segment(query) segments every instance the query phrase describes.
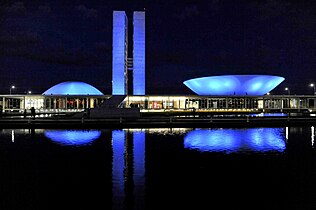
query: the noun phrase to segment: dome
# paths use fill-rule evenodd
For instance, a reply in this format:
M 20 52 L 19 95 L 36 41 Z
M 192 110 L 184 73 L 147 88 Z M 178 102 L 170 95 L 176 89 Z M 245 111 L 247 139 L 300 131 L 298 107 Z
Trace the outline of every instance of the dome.
M 43 95 L 102 95 L 104 94 L 94 87 L 86 83 L 77 81 L 66 81 L 68 82 L 63 82 L 56 85 L 50 88 L 43 93 Z
M 279 76 L 265 75 L 226 75 L 222 76 L 217 76 L 203 77 L 187 80 L 183 82 L 186 86 L 199 95 L 237 95 L 242 96 L 244 95 L 259 96 L 263 95 L 271 91 L 283 81 L 284 81 L 284 78 Z

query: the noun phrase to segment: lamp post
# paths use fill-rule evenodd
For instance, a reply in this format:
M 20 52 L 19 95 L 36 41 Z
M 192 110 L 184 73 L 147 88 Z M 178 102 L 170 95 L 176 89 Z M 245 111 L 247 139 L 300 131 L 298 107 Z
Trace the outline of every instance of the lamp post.
M 309 85 L 312 87 L 313 87 L 313 95 L 315 95 L 316 94 L 315 89 L 315 85 L 313 83 Z
M 28 90 L 28 94 L 31 94 L 33 92 L 29 91 Z
M 290 90 L 287 86 L 285 89 L 287 92 L 288 90 L 288 95 L 290 95 Z
M 15 86 L 13 84 L 10 88 L 10 96 L 11 94 L 11 90 L 15 88 Z

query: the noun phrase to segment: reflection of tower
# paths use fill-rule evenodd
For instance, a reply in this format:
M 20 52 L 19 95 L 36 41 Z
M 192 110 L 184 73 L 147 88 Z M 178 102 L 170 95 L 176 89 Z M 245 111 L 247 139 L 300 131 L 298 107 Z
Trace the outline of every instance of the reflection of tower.
M 137 195 L 134 202 L 136 208 L 134 209 L 144 209 L 142 208 L 144 204 L 142 201 L 144 201 L 144 197 L 145 173 L 145 132 L 143 131 L 136 131 L 134 132 L 133 133 L 133 138 L 134 148 L 133 152 L 134 162 L 134 172 L 133 176 L 134 184 L 134 194 Z
M 112 131 L 112 144 L 113 156 L 112 177 L 112 182 L 113 206 L 117 207 L 119 209 L 123 209 L 123 204 L 122 200 L 125 198 L 121 195 L 124 195 L 124 150 L 125 132 L 123 131 Z
M 112 133 L 113 164 L 112 169 L 112 177 L 113 205 L 114 207 L 120 209 L 125 206 L 134 206 L 134 209 L 143 209 L 144 202 L 145 170 L 145 133 L 142 131 L 133 131 L 132 136 L 124 131 L 120 130 L 113 130 Z
M 128 95 L 128 70 L 133 70 L 133 95 L 145 95 L 145 12 L 138 11 L 133 13 L 133 58 L 128 58 L 128 50 L 129 46 L 128 37 L 128 20 L 125 11 L 113 11 L 113 35 L 112 58 L 112 95 Z

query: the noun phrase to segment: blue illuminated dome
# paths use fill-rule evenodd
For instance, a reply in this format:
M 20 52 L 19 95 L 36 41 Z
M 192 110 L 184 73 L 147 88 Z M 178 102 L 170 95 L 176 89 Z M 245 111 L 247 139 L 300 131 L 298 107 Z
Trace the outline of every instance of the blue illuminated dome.
M 63 82 L 56 85 L 50 88 L 43 93 L 43 95 L 102 95 L 104 94 L 94 87 L 84 82 L 76 81 L 66 81 L 68 82 Z
M 265 75 L 227 75 L 223 76 L 216 76 L 204 77 L 187 80 L 183 82 L 186 86 L 199 95 L 239 95 L 239 96 L 243 95 L 260 96 L 266 94 L 272 90 L 282 82 L 284 81 L 284 78 L 279 76 Z

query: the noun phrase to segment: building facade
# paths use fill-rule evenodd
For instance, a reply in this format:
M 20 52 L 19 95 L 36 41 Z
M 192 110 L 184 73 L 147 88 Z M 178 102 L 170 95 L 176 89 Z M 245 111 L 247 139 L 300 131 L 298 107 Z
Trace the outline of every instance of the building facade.
M 112 95 L 127 95 L 127 91 L 128 87 L 127 83 L 128 81 L 127 63 L 128 55 L 128 20 L 125 11 L 113 11 L 113 33 L 112 42 L 113 40 L 112 47 Z
M 258 112 L 291 112 L 295 113 L 304 112 L 316 112 L 316 95 L 277 95 L 255 96 L 189 96 L 185 95 L 181 96 L 166 96 L 146 95 L 144 96 L 123 96 L 121 100 L 117 102 L 117 108 L 126 108 L 139 107 L 142 112 L 183 112 L 195 110 L 201 112 L 243 112 L 247 113 Z M 110 95 L 51 95 L 1 95 L 0 106 L 2 112 L 23 112 L 25 108 L 28 110 L 32 107 L 36 108 L 37 113 L 52 113 L 81 112 L 88 108 L 97 108 L 108 101 L 113 97 Z
M 138 11 L 133 13 L 133 95 L 145 95 L 145 12 L 140 12 Z
M 133 95 L 145 95 L 145 12 L 139 11 L 135 11 L 133 14 L 133 47 L 133 57 L 129 59 L 128 54 L 129 45 L 128 36 L 128 19 L 126 13 L 123 11 L 113 11 L 113 29 L 112 64 L 112 95 L 128 95 L 128 75 L 128 70 L 133 71 L 133 80 L 131 81 L 133 84 Z

